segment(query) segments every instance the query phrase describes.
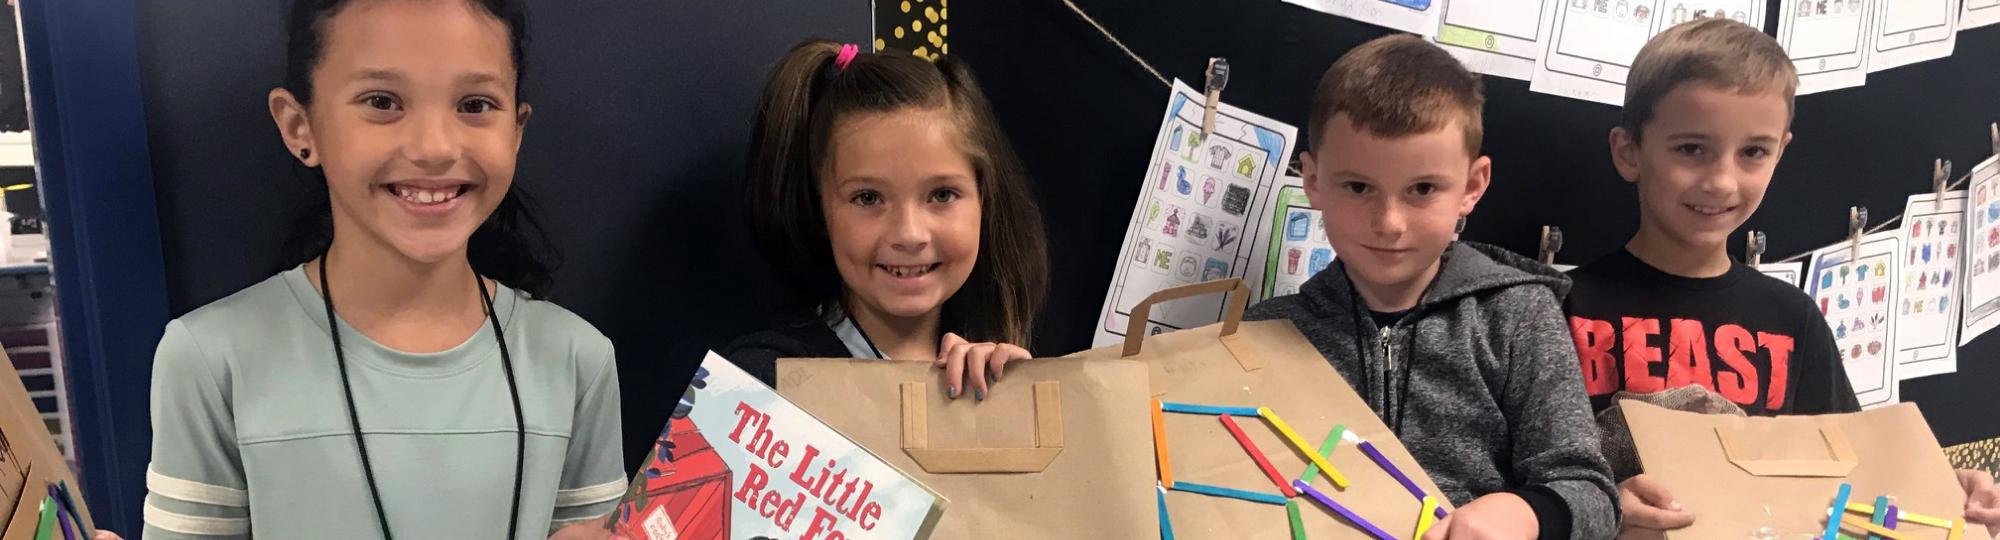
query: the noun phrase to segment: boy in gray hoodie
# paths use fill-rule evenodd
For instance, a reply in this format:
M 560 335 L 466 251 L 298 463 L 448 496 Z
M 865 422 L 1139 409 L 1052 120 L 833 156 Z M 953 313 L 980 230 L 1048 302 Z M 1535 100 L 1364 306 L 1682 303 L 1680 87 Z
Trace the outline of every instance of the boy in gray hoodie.
M 1396 434 L 1457 508 L 1425 538 L 1611 538 L 1616 531 L 1615 488 L 1602 455 L 1560 300 L 1569 287 L 1567 279 L 1542 265 L 1493 247 L 1453 241 L 1490 182 L 1491 160 L 1480 155 L 1483 98 L 1479 79 L 1441 49 L 1413 36 L 1395 35 L 1368 42 L 1343 55 L 1321 78 L 1311 108 L 1307 151 L 1301 153 L 1305 190 L 1313 207 L 1321 212 L 1338 259 L 1292 295 L 1270 299 L 1250 309 L 1247 319 L 1290 319 Z

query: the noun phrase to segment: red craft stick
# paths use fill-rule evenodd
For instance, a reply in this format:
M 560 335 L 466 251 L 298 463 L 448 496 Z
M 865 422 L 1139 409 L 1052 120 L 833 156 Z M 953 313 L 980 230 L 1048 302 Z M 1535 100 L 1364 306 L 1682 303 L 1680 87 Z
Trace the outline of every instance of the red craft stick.
M 1223 414 L 1218 417 L 1222 423 L 1250 456 L 1260 467 L 1286 498 L 1296 497 L 1297 493 L 1290 484 L 1285 481 L 1272 464 L 1248 437 L 1235 421 L 1231 415 Z

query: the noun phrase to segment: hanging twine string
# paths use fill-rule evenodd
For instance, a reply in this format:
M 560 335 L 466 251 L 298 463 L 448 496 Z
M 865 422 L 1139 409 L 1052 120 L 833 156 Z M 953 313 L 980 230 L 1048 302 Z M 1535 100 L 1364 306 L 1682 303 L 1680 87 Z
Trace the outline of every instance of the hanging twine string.
M 1104 39 L 1116 47 L 1163 85 L 1171 88 L 1172 84 L 1165 76 L 1128 47 L 1105 27 L 1088 14 L 1072 0 L 1062 0 L 1065 5 L 1075 14 L 1096 29 Z
M 1877 233 L 1899 223 L 1902 218 L 1900 214 L 1866 230 L 1864 235 Z M 1946 187 L 1944 191 L 1953 191 L 1964 187 L 1970 178 L 1971 174 L 1969 171 Z M 1814 250 L 1810 250 L 1778 261 L 1778 263 L 1788 263 L 1801 261 L 1811 256 Z

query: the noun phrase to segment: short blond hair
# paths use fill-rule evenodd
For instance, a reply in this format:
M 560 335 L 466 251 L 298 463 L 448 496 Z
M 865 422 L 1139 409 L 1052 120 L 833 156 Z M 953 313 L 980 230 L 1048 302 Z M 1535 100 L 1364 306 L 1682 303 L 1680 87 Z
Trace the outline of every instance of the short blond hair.
M 1483 90 L 1481 80 L 1443 49 L 1411 34 L 1393 34 L 1364 43 L 1341 56 L 1321 77 L 1309 110 L 1308 143 L 1315 152 L 1324 140 L 1326 124 L 1339 113 L 1346 113 L 1357 128 L 1382 137 L 1400 137 L 1436 131 L 1460 119 L 1468 155 L 1478 157 L 1483 137 Z
M 1700 84 L 1748 94 L 1774 93 L 1786 100 L 1789 121 L 1793 112 L 1798 79 L 1796 68 L 1786 51 L 1772 38 L 1760 30 L 1734 20 L 1709 18 L 1683 23 L 1672 27 L 1648 41 L 1639 52 L 1628 74 L 1625 99 L 1620 125 L 1636 139 L 1640 137 L 1644 127 L 1653 117 L 1659 102 L 1675 89 L 1691 84 Z

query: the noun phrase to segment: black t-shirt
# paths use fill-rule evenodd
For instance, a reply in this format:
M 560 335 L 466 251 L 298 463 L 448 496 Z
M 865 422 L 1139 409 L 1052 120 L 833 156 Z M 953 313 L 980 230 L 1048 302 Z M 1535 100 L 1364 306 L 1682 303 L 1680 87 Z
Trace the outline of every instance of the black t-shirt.
M 1732 401 L 1752 416 L 1849 412 L 1860 410 L 1829 326 L 1808 295 L 1800 289 L 1735 262 L 1725 274 L 1712 278 L 1692 278 L 1672 275 L 1648 265 L 1627 251 L 1622 250 L 1569 272 L 1575 284 L 1565 303 L 1593 408 L 1602 412 L 1618 390 L 1647 393 L 1690 385 L 1701 385 Z

